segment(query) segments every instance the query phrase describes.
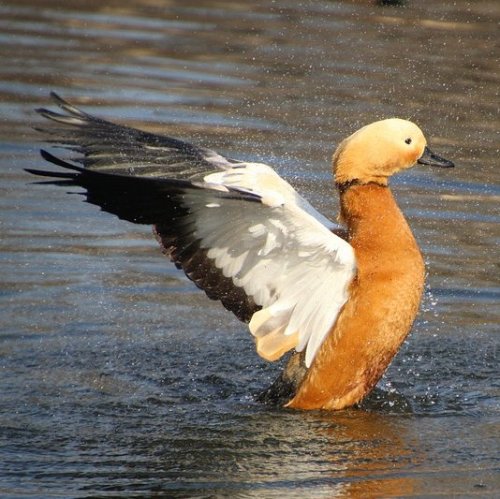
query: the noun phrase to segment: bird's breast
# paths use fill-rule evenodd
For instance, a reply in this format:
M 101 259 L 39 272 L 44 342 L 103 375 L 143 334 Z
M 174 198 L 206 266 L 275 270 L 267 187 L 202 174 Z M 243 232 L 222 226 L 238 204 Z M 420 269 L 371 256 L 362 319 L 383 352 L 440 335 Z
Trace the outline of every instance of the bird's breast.
M 340 409 L 358 402 L 375 386 L 410 330 L 418 310 L 424 284 L 424 265 L 421 253 L 406 221 L 396 204 L 388 188 L 369 185 L 352 187 L 342 197 L 342 212 L 349 228 L 350 242 L 356 254 L 357 274 L 351 285 L 349 298 L 293 398 L 287 405 L 298 408 L 319 408 Z

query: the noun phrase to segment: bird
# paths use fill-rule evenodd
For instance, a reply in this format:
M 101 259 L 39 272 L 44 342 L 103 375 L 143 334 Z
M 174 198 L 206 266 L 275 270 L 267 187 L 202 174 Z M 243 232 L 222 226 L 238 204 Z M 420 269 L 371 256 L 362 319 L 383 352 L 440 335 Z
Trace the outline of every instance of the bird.
M 29 173 L 46 178 L 40 183 L 83 188 L 86 201 L 130 223 L 151 225 L 164 254 L 213 300 L 217 300 L 249 327 L 258 354 L 267 361 L 275 361 L 287 354 L 289 358 L 276 381 L 257 400 L 299 410 L 339 410 L 358 405 L 374 388 L 409 333 L 418 312 L 424 287 L 425 269 L 422 254 L 406 220 L 394 198 L 389 185 L 390 177 L 417 164 L 448 168 L 455 164 L 431 151 L 419 126 L 401 118 L 383 119 L 364 126 L 339 143 L 332 157 L 333 183 L 339 195 L 340 212 L 336 223 L 320 213 L 267 164 L 233 159 L 185 141 L 118 124 L 88 114 L 51 91 L 57 111 L 41 108 L 35 110 L 49 122 L 39 129 L 50 135 L 50 142 L 71 151 L 65 159 L 41 148 L 41 157 L 59 169 L 26 168 Z

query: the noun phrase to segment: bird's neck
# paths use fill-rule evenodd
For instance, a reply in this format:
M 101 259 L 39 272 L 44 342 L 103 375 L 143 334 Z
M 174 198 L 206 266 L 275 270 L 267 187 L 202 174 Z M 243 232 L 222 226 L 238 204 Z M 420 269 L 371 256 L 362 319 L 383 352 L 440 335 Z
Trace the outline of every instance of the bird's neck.
M 389 187 L 375 183 L 359 184 L 354 183 L 348 187 L 339 189 L 340 193 L 340 210 L 341 218 L 347 226 L 349 235 L 349 241 L 357 250 L 356 246 L 368 244 L 371 249 L 376 244 L 379 250 L 389 247 L 395 250 L 405 251 L 408 246 L 418 249 L 415 241 L 407 222 L 397 204 Z
M 349 185 L 341 194 L 341 214 L 348 227 L 348 238 L 355 251 L 357 268 L 356 276 L 350 288 L 348 301 L 344 306 L 334 326 L 322 345 L 289 406 L 299 408 L 321 408 L 340 409 L 358 402 L 371 390 L 383 373 L 409 331 L 417 313 L 424 282 L 424 265 L 418 246 L 403 215 L 399 209 L 388 187 L 374 184 Z

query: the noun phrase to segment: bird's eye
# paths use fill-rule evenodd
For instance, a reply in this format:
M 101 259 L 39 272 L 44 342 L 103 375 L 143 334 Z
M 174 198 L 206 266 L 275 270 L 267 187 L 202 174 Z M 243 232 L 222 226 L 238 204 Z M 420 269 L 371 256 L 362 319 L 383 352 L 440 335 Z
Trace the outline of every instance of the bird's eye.
M 409 145 L 410 144 L 412 143 L 412 139 L 411 138 L 407 138 L 405 141 L 405 143 Z

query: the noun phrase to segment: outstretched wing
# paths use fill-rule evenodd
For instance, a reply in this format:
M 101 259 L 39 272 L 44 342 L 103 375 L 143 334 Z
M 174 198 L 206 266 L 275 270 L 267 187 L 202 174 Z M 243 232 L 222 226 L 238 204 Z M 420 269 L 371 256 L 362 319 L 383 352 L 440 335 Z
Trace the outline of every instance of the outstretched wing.
M 354 251 L 348 243 L 331 232 L 334 225 L 316 211 L 267 165 L 230 160 L 208 149 L 200 148 L 179 140 L 151 134 L 98 119 L 75 108 L 54 94 L 54 99 L 66 113 L 60 114 L 43 109 L 37 111 L 57 124 L 49 132 L 57 135 L 57 143 L 63 143 L 79 155 L 70 163 L 42 150 L 44 159 L 65 169 L 61 171 L 28 170 L 35 174 L 55 178 L 51 183 L 83 186 L 87 191 L 87 201 L 123 219 L 137 223 L 152 224 L 167 256 L 213 299 L 219 300 L 242 320 L 249 322 L 250 330 L 255 337 L 259 354 L 269 360 L 275 360 L 292 347 L 301 352 L 306 347 L 306 363 L 308 367 L 348 297 L 348 287 L 355 273 Z

